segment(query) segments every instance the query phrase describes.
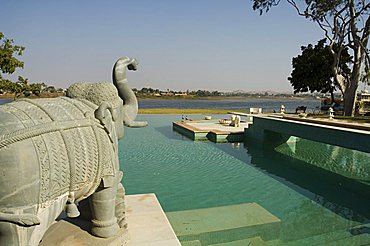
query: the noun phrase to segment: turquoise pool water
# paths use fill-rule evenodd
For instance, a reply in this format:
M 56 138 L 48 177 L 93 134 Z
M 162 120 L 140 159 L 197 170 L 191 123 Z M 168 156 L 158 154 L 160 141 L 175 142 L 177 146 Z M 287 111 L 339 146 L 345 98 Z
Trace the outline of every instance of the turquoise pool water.
M 124 138 L 120 143 L 120 164 L 125 173 L 124 182 L 127 194 L 150 193 L 156 194 L 165 212 L 170 212 L 254 202 L 258 204 L 282 221 L 277 243 L 290 242 L 297 245 L 315 245 L 308 242 L 321 242 L 319 236 L 330 242 L 346 237 L 358 237 L 370 239 L 370 200 L 369 155 L 364 153 L 299 139 L 295 144 L 283 144 L 275 150 L 254 143 L 226 144 L 217 144 L 210 142 L 194 142 L 179 134 L 172 131 L 172 121 L 181 121 L 181 115 L 139 115 L 138 120 L 147 120 L 150 125 L 145 128 L 126 128 Z M 221 118 L 226 117 L 221 115 L 213 117 Z M 193 119 L 202 117 L 193 115 Z M 333 170 L 341 175 L 334 174 Z

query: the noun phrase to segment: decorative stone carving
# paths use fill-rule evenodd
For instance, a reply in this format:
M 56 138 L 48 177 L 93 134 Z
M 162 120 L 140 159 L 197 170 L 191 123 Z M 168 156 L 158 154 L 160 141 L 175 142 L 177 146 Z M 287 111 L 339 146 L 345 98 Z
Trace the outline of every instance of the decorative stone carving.
M 120 181 L 123 174 L 119 169 L 118 150 L 118 140 L 124 136 L 124 126 L 135 127 L 144 127 L 148 123 L 135 121 L 138 109 L 137 98 L 127 84 L 126 70 L 136 70 L 137 60 L 122 56 L 116 63 L 113 70 L 113 83 L 75 84 L 68 89 L 67 97 L 47 99 L 22 99 L 0 106 L 0 245 L 37 245 L 45 232 L 64 209 L 68 217 L 76 217 L 80 215 L 77 203 L 81 209 L 81 216 L 90 218 L 92 223 L 91 233 L 99 237 L 114 237 L 119 228 L 125 226 L 124 189 Z
M 285 113 L 285 106 L 283 105 L 281 105 L 280 109 L 280 113 L 283 114 Z
M 334 119 L 334 110 L 331 106 L 329 109 L 329 117 L 330 121 L 332 119 Z
M 238 115 L 232 115 L 231 117 L 231 121 L 230 126 L 239 127 L 240 127 L 240 125 L 241 117 Z

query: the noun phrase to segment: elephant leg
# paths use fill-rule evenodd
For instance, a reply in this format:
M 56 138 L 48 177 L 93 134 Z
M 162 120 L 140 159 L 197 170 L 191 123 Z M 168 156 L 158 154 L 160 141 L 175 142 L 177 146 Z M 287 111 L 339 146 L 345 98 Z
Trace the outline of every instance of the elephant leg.
M 84 220 L 91 221 L 92 217 L 91 209 L 90 204 L 90 197 L 87 198 L 79 202 L 79 208 L 80 214 L 79 218 Z
M 125 211 L 126 211 L 125 207 L 125 203 L 124 199 L 125 195 L 125 190 L 122 184 L 120 182 L 118 185 L 116 198 L 115 213 L 120 228 L 127 228 L 127 224 Z
M 26 227 L 17 225 L 13 223 L 1 221 L 0 224 L 0 245 L 5 246 L 28 246 L 29 234 L 28 236 L 29 232 L 28 231 L 30 227 Z
M 100 237 L 106 238 L 107 237 L 111 237 L 116 235 L 119 228 L 115 214 L 115 201 L 117 190 L 117 186 L 116 184 L 106 188 L 101 184 L 97 190 L 92 194 L 90 200 L 92 215 L 92 227 L 91 231 L 93 235 Z

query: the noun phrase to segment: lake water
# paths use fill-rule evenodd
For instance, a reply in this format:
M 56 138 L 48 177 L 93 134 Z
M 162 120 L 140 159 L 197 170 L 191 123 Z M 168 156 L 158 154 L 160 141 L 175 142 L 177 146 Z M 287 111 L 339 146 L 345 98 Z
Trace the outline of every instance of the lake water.
M 215 109 L 238 110 L 245 110 L 254 107 L 261 107 L 266 112 L 279 111 L 281 105 L 285 106 L 286 111 L 291 112 L 295 111 L 296 107 L 301 106 L 306 106 L 308 111 L 306 112 L 312 112 L 317 109 L 320 105 L 320 100 L 285 100 L 255 99 L 251 100 L 246 100 L 143 100 L 139 101 L 139 108 L 145 109 L 156 108 L 177 108 L 184 109 L 188 108 L 203 109 Z M 0 104 L 12 101 L 11 99 L 0 99 Z
M 13 101 L 12 99 L 0 99 L 0 105 L 6 103 Z
M 209 109 L 213 108 L 217 109 L 238 110 L 245 110 L 250 108 L 261 107 L 266 112 L 279 111 L 281 105 L 283 104 L 287 111 L 291 112 L 295 111 L 296 107 L 301 106 L 306 106 L 309 113 L 313 111 L 313 110 L 317 110 L 317 107 L 320 107 L 320 100 L 283 100 L 261 99 L 254 99 L 252 100 L 246 99 L 244 100 L 143 100 L 139 101 L 139 108 L 193 108 L 201 109 L 202 108 Z

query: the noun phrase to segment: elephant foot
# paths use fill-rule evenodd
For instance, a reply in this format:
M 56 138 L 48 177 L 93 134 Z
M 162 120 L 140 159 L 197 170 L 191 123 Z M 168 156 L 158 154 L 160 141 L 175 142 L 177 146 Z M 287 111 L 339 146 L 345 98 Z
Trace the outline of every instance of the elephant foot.
M 104 187 L 104 184 L 107 185 L 104 180 L 102 182 L 99 188 L 91 195 L 90 200 L 92 216 L 92 231 L 91 229 L 92 234 L 103 238 L 115 236 L 119 230 L 119 226 L 117 222 L 117 218 L 115 215 L 115 203 L 117 192 L 118 178 L 116 177 L 112 177 L 113 181 L 117 182 L 117 183 L 113 183 L 111 187 Z M 110 181 L 107 177 L 106 181 Z
M 118 186 L 116 198 L 115 203 L 115 216 L 116 214 L 118 224 L 120 228 L 127 228 L 127 224 L 125 210 L 126 212 L 125 205 L 124 197 L 125 195 L 125 190 L 122 184 L 120 183 L 119 182 Z
M 15 224 L 3 221 L 1 221 L 0 224 L 0 239 L 1 245 L 12 245 L 16 246 L 20 245 L 26 245 L 27 241 L 23 242 L 25 244 L 23 244 L 20 241 L 21 236 L 16 234 L 17 231 L 21 231 L 16 227 L 22 228 Z
M 127 222 L 125 218 L 122 218 L 122 219 L 118 221 L 118 224 L 120 228 L 128 228 L 128 226 Z
M 119 229 L 119 225 L 117 223 L 116 217 L 111 220 L 107 221 L 102 221 L 92 220 L 92 226 L 91 233 L 96 236 L 100 237 L 105 238 L 116 236 Z
M 34 226 L 22 226 L 9 222 L 4 221 L 0 221 L 0 245 L 3 246 L 22 246 L 37 245 L 35 244 L 30 242 L 30 239 L 35 228 Z

